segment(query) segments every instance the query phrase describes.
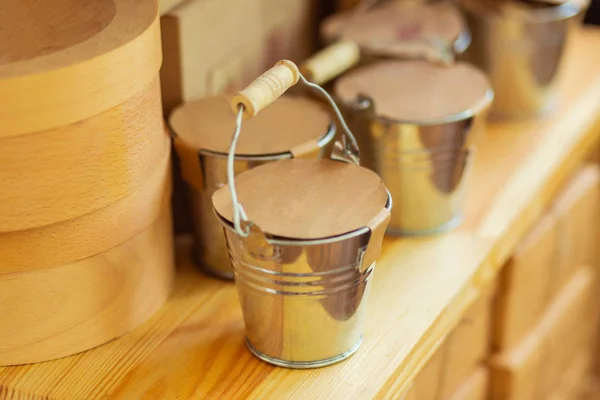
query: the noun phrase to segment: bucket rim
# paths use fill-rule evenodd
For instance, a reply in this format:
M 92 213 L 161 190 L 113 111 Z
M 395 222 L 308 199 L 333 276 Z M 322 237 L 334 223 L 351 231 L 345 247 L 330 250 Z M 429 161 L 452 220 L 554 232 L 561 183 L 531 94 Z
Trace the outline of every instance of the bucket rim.
M 330 243 L 346 240 L 353 237 L 360 236 L 371 231 L 369 227 L 365 226 L 351 231 L 336 235 L 320 238 L 302 239 L 298 239 L 273 235 L 266 232 L 264 234 L 265 239 L 269 244 L 276 245 L 294 245 L 298 246 L 327 244 Z M 213 207 L 213 212 L 221 223 L 223 227 L 237 234 L 234 228 L 233 223 L 218 213 L 218 211 Z M 388 189 L 386 188 L 387 199 L 384 207 L 391 212 L 392 206 L 392 196 Z
M 265 161 L 274 160 L 272 161 L 283 159 L 294 158 L 290 150 L 285 152 L 260 154 L 255 155 L 249 154 L 235 154 L 235 161 Z M 337 129 L 336 124 L 332 121 L 330 121 L 327 131 L 317 140 L 317 144 L 318 148 L 323 148 L 329 144 L 335 137 L 337 133 Z M 213 157 L 226 159 L 228 155 L 227 152 L 222 152 L 201 148 L 197 150 L 199 154 Z
M 528 10 L 523 9 L 515 10 L 511 13 L 511 17 L 517 17 L 528 22 L 540 23 L 563 20 L 575 17 L 583 11 L 589 6 L 589 0 L 585 0 L 580 3 L 574 0 L 569 0 L 560 4 L 554 5 L 549 5 L 548 7 Z M 502 18 L 506 18 L 500 13 L 496 13 L 486 10 L 478 9 L 465 4 L 464 1 L 461 1 L 462 6 L 471 13 L 491 19 Z
M 400 119 L 392 118 L 379 115 L 375 112 L 375 119 L 383 122 L 387 124 L 397 124 L 422 126 L 443 125 L 457 122 L 481 116 L 482 112 L 491 105 L 495 95 L 491 85 L 485 92 L 483 97 L 471 107 L 465 110 L 456 113 L 441 117 L 420 120 Z

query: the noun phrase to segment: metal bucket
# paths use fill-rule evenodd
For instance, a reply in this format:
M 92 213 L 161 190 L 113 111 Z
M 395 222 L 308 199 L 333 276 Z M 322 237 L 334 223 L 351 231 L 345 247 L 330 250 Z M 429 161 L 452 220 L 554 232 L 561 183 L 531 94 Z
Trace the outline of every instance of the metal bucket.
M 391 197 L 377 175 L 358 166 L 358 154 L 355 140 L 329 96 L 321 91 L 335 110 L 345 133 L 341 142 L 336 142 L 330 160 L 286 160 L 254 169 L 238 176 L 229 173 L 229 186 L 218 191 L 213 197 L 215 212 L 224 227 L 245 323 L 247 344 L 250 351 L 260 359 L 275 365 L 291 368 L 316 368 L 339 362 L 356 352 L 362 342 L 366 300 L 376 259 L 380 253 L 383 237 L 390 215 Z M 337 199 L 340 192 L 346 194 L 347 203 L 364 210 L 363 205 L 368 204 L 368 223 L 354 221 L 357 227 L 317 234 L 312 229 L 298 237 L 289 236 L 298 233 L 296 226 L 306 215 L 304 203 L 317 215 L 332 204 L 322 204 L 317 193 L 334 193 L 329 198 Z M 291 217 L 293 227 L 286 234 L 273 227 L 269 232 L 261 230 L 260 225 L 267 222 L 248 219 L 259 214 L 266 216 L 280 215 L 275 208 L 284 206 L 278 210 L 300 213 Z M 260 91 L 261 82 L 280 82 L 285 80 L 276 76 L 259 77 L 247 91 L 250 95 Z M 241 126 L 244 107 L 239 105 L 238 123 L 230 151 L 232 157 Z M 276 199 L 276 207 L 264 206 L 262 193 L 257 190 L 255 183 L 259 185 L 265 196 Z M 354 192 L 369 193 L 357 207 Z M 289 192 L 292 187 L 303 193 L 301 202 Z M 320 176 L 326 176 L 325 183 L 316 184 Z M 304 83 L 313 89 L 317 87 L 301 77 Z M 303 179 L 299 178 L 298 171 L 306 171 Z M 290 182 L 286 189 L 282 189 L 282 182 Z M 339 218 L 344 218 L 343 212 L 348 210 L 342 207 Z M 249 208 L 248 216 L 241 203 Z M 341 176 L 332 171 L 344 171 Z
M 188 185 L 188 191 L 194 238 L 193 257 L 194 262 L 206 273 L 217 278 L 232 280 L 234 278 L 222 225 L 214 215 L 211 197 L 213 193 L 227 183 L 227 153 L 191 148 L 177 134 L 174 128 L 174 144 L 181 162 L 184 179 Z M 257 155 L 236 155 L 234 162 L 235 175 L 263 164 L 280 160 L 293 158 L 292 150 L 284 153 Z M 335 126 L 332 122 L 312 150 L 301 155 L 304 158 L 320 158 L 329 154 L 332 141 L 336 133 Z
M 536 8 L 512 1 L 497 2 L 497 9 L 491 9 L 470 1 L 461 2 L 466 13 L 469 25 L 473 35 L 472 43 L 466 53 L 466 59 L 478 66 L 488 74 L 495 92 L 495 99 L 491 111 L 491 118 L 506 119 L 530 117 L 543 113 L 551 108 L 555 100 L 557 78 L 567 40 L 578 23 L 577 16 L 581 14 L 584 8 L 580 2 L 572 0 L 558 5 L 547 4 Z
M 229 221 L 220 218 L 224 225 L 231 258 L 236 277 L 236 283 L 245 323 L 248 348 L 259 358 L 274 365 L 292 368 L 316 368 L 336 363 L 352 355 L 360 346 L 363 336 L 362 332 L 366 301 L 375 264 L 362 265 L 362 260 L 372 234 L 371 229 L 365 228 L 342 235 L 318 240 L 290 240 L 272 238 L 262 241 L 262 233 L 255 233 L 245 238 L 237 234 Z M 385 208 L 391 210 L 391 196 Z
M 425 3 L 413 2 L 388 2 L 384 4 L 374 4 L 370 1 L 368 6 L 360 6 L 352 11 L 336 14 L 325 20 L 321 27 L 321 34 L 327 44 L 341 40 L 352 40 L 360 46 L 362 51 L 362 64 L 367 63 L 386 56 L 396 58 L 406 56 L 412 59 L 414 47 L 442 46 L 453 55 L 460 55 L 469 47 L 471 40 L 471 35 L 460 12 L 453 4 L 440 2 Z
M 357 138 L 361 151 L 361 164 L 377 172 L 382 178 L 394 198 L 395 205 L 387 233 L 394 235 L 425 235 L 448 230 L 457 226 L 462 218 L 462 208 L 466 194 L 467 181 L 474 151 L 485 129 L 486 112 L 494 96 L 490 89 L 479 103 L 464 111 L 441 118 L 418 121 L 396 120 L 378 115 L 376 111 L 376 101 L 360 94 L 354 103 L 342 102 L 347 121 Z

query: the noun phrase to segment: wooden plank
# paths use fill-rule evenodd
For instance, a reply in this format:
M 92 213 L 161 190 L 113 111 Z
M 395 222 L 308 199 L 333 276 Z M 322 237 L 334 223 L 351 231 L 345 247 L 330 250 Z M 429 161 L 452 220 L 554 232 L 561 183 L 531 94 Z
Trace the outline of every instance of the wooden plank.
M 551 212 L 557 222 L 557 253 L 550 288 L 551 293 L 556 293 L 567 281 L 577 268 L 583 265 L 598 266 L 598 236 L 600 232 L 597 218 L 600 214 L 600 168 L 594 164 L 585 168 L 578 173 L 562 192 L 552 206 Z
M 484 367 L 480 367 L 475 370 L 459 388 L 448 400 L 486 400 L 488 393 L 488 381 L 489 375 L 488 370 Z
M 522 341 L 516 346 L 493 357 L 490 362 L 491 378 L 491 399 L 496 400 L 520 400 L 546 398 L 553 392 L 564 370 L 565 365 L 569 365 L 580 349 L 589 349 L 589 339 L 586 347 L 585 337 L 586 321 L 589 328 L 589 307 L 596 276 L 595 271 L 590 268 L 581 268 L 574 276 L 554 300 L 535 329 Z M 582 331 L 580 335 L 574 331 Z M 569 331 L 571 336 L 566 338 Z
M 548 296 L 552 268 L 555 258 L 556 236 L 556 225 L 553 217 L 548 215 L 538 222 L 516 249 L 513 256 L 501 273 L 500 278 L 500 283 L 495 304 L 494 313 L 493 346 L 498 350 L 508 349 L 514 346 L 537 324 L 538 320 L 545 308 Z
M 560 89 L 561 104 L 543 120 L 492 125 L 487 140 L 480 149 L 473 171 L 463 227 L 451 233 L 427 238 L 387 239 L 375 273 L 365 324 L 365 342 L 357 354 L 343 363 L 316 370 L 295 371 L 272 367 L 252 357 L 243 345 L 243 326 L 234 285 L 199 276 L 187 258 L 180 263 L 179 282 L 171 300 L 159 314 L 141 328 L 107 345 L 80 355 L 39 365 L 0 369 L 0 386 L 5 391 L 39 394 L 51 399 L 142 398 L 225 398 L 237 395 L 249 398 L 335 398 L 352 399 L 400 397 L 485 288 L 489 286 L 514 247 L 542 213 L 555 191 L 597 140 L 598 131 L 591 130 L 600 113 L 600 54 L 589 50 L 599 48 L 600 31 L 588 30 L 575 37 L 564 70 L 565 80 Z M 183 244 L 179 251 L 188 252 L 190 248 Z
M 444 363 L 439 392 L 439 399 L 448 399 L 456 392 L 477 366 L 488 355 L 491 323 L 491 304 L 494 292 L 490 290 L 477 300 L 475 304 L 469 309 L 459 324 L 449 336 L 444 346 Z
M 235 90 L 248 83 L 265 69 L 263 43 L 261 0 L 250 0 L 241 2 L 236 0 L 190 0 L 167 12 L 161 19 L 164 57 L 161 72 L 162 89 L 165 114 L 169 114 L 174 107 L 184 101 L 205 96 L 226 90 Z
M 410 399 L 412 395 L 415 400 L 437 400 L 441 381 L 444 362 L 444 357 L 446 352 L 446 348 L 443 344 L 429 361 L 425 367 L 421 370 L 405 399 Z
M 163 15 L 189 0 L 159 0 L 159 11 L 160 15 Z
M 571 363 L 567 365 L 559 381 L 555 390 L 548 398 L 550 400 L 583 400 L 583 397 L 587 389 L 588 375 L 591 363 L 591 355 L 589 349 L 586 347 L 583 351 L 579 351 L 579 353 Z

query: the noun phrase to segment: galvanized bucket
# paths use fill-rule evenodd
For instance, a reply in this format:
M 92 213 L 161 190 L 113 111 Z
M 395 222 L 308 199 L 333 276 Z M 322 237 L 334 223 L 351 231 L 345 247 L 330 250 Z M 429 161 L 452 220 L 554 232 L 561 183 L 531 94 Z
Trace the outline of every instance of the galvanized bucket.
M 387 56 L 397 58 L 405 55 L 413 59 L 415 47 L 443 46 L 450 52 L 452 56 L 461 54 L 469 47 L 471 40 L 470 33 L 459 9 L 449 2 L 433 2 L 391 1 L 381 4 L 371 1 L 359 5 L 356 9 L 334 15 L 326 19 L 321 25 L 321 34 L 326 44 L 342 40 L 350 40 L 358 44 L 361 48 L 363 63 L 369 62 L 381 57 Z
M 348 123 L 355 134 L 362 150 L 361 163 L 379 174 L 392 194 L 395 204 L 388 230 L 391 235 L 424 235 L 448 230 L 457 226 L 462 218 L 462 206 L 465 200 L 468 176 L 476 146 L 484 132 L 486 113 L 494 94 L 487 83 L 487 89 L 481 91 L 481 97 L 465 108 L 455 110 L 451 113 L 427 118 L 416 115 L 414 119 L 396 118 L 387 114 L 379 102 L 380 92 L 368 97 L 371 90 L 375 91 L 375 85 L 370 87 L 366 76 L 360 79 L 364 87 L 351 95 L 345 94 L 343 88 L 352 75 L 372 71 L 379 78 L 385 77 L 377 71 L 381 65 L 394 71 L 398 66 L 408 63 L 418 63 L 417 70 L 426 64 L 422 61 L 386 61 L 364 67 L 338 80 L 334 90 L 343 107 Z M 378 84 L 388 86 L 393 91 L 393 77 Z M 408 72 L 402 79 L 413 79 Z M 386 100 L 396 98 L 392 92 Z M 416 83 L 417 90 L 422 90 Z
M 578 17 L 586 7 L 587 2 L 579 0 L 566 1 L 561 4 L 544 4 L 540 2 L 535 5 L 509 0 L 489 3 L 471 0 L 462 0 L 461 3 L 468 17 L 468 22 L 473 33 L 473 41 L 466 54 L 466 59 L 478 66 L 488 74 L 495 92 L 495 100 L 490 113 L 492 118 L 501 119 L 509 119 L 531 117 L 541 114 L 551 109 L 556 99 L 556 86 L 567 40 L 578 23 Z
M 192 217 L 194 242 L 193 257 L 196 264 L 206 273 L 222 279 L 233 279 L 233 272 L 231 268 L 227 247 L 221 223 L 214 215 L 211 197 L 213 193 L 227 183 L 227 149 L 218 144 L 205 142 L 199 138 L 194 138 L 196 125 L 207 125 L 211 119 L 223 117 L 222 113 L 215 110 L 220 104 L 225 110 L 227 122 L 215 123 L 214 129 L 206 134 L 217 136 L 224 136 L 229 134 L 234 123 L 234 119 L 229 110 L 229 100 L 224 97 L 212 97 L 185 104 L 174 111 L 170 119 L 175 145 L 181 164 L 183 176 L 188 186 L 190 213 Z M 236 174 L 270 162 L 297 157 L 310 158 L 320 158 L 330 152 L 330 145 L 335 135 L 335 126 L 317 103 L 309 104 L 309 100 L 294 98 L 284 98 L 279 105 L 285 103 L 285 108 L 275 107 L 261 115 L 261 121 L 255 120 L 251 122 L 262 125 L 273 125 L 269 119 L 288 117 L 293 124 L 300 118 L 298 107 L 303 106 L 303 113 L 309 112 L 315 118 L 325 121 L 309 136 L 289 141 L 289 148 L 279 146 L 275 148 L 269 143 L 255 143 L 248 153 L 241 152 L 235 155 L 234 168 Z M 271 142 L 277 140 L 278 132 L 271 132 L 267 130 L 258 141 L 267 139 Z M 208 110 L 203 105 L 209 102 L 213 103 Z
M 355 164 L 358 160 L 356 143 L 342 118 L 345 136 L 335 144 L 331 160 L 284 160 L 259 167 L 236 176 L 230 170 L 229 185 L 216 192 L 213 197 L 214 210 L 224 226 L 245 323 L 248 348 L 259 358 L 274 365 L 292 368 L 314 368 L 336 363 L 352 355 L 362 343 L 365 307 L 376 259 L 379 255 L 391 208 L 391 198 L 380 179 L 372 172 Z M 347 206 L 366 213 L 368 221 L 358 224 L 356 214 L 343 207 L 335 212 L 331 225 L 322 222 L 318 231 L 312 225 L 313 213 L 333 206 L 323 198 L 335 201 L 342 192 Z M 262 82 L 288 81 L 282 91 L 299 79 L 322 94 L 320 87 L 308 83 L 288 61 L 269 70 Z M 250 97 L 269 97 L 255 93 L 272 90 L 259 87 L 260 79 L 242 93 Z M 229 154 L 231 163 L 245 107 L 239 106 L 238 125 Z M 358 191 L 352 184 L 364 185 Z M 311 232 L 303 230 L 308 222 Z M 349 219 L 355 220 L 343 229 Z

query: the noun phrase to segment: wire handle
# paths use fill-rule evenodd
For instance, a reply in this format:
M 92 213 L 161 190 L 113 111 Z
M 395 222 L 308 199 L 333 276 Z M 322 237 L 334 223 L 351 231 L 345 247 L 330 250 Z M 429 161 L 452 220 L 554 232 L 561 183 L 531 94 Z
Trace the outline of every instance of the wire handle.
M 235 174 L 234 170 L 235 152 L 244 119 L 252 118 L 278 98 L 288 89 L 294 85 L 300 80 L 303 84 L 314 90 L 327 100 L 344 132 L 341 142 L 336 142 L 337 147 L 346 156 L 337 158 L 359 164 L 359 149 L 356 139 L 350 130 L 333 98 L 319 85 L 309 82 L 300 72 L 295 64 L 288 60 L 283 60 L 276 63 L 276 65 L 257 78 L 244 89 L 234 96 L 231 103 L 232 109 L 236 115 L 236 125 L 228 152 L 227 165 L 227 177 L 231 195 L 233 212 L 233 223 L 235 232 L 244 237 L 248 237 L 252 226 L 243 207 L 239 202 L 235 185 Z

